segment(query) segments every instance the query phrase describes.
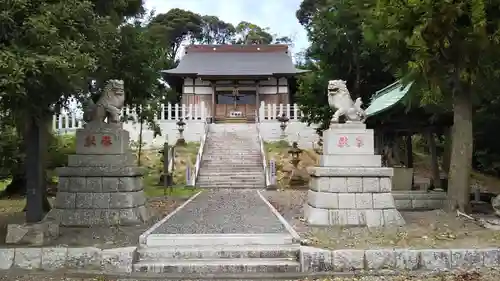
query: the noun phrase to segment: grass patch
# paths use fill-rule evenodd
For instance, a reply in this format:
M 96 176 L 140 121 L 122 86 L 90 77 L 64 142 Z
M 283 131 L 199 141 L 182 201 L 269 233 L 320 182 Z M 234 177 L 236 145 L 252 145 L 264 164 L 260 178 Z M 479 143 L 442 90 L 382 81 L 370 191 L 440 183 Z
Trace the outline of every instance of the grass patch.
M 189 166 L 192 172 L 194 168 L 199 147 L 199 143 L 195 142 L 189 142 L 184 146 L 177 146 L 174 150 L 175 154 L 174 171 L 173 175 L 174 185 L 171 192 L 168 188 L 166 194 L 171 196 L 188 197 L 199 191 L 197 189 L 185 186 L 186 184 L 186 170 Z M 163 169 L 163 164 L 161 160 L 162 156 L 159 152 L 159 150 L 146 150 L 142 152 L 141 159 L 141 166 L 145 167 L 147 171 L 144 177 L 144 182 L 145 192 L 148 197 L 154 197 L 163 196 L 165 193 L 160 181 L 160 177 Z
M 297 174 L 306 187 L 310 177 L 307 171 L 307 167 L 317 165 L 319 160 L 319 155 L 311 149 L 304 149 L 299 158 L 301 160 L 298 165 L 298 169 L 294 172 L 294 168 L 291 163 L 292 157 L 288 152 L 291 147 L 287 141 L 282 140 L 275 142 L 265 142 L 264 145 L 267 161 L 273 159 L 276 164 L 276 175 L 278 188 L 284 189 L 293 187 L 290 186 L 290 180 L 292 172 Z
M 200 191 L 199 189 L 193 187 L 185 186 L 174 186 L 170 188 L 165 189 L 160 186 L 146 186 L 144 190 L 146 196 L 150 198 L 157 197 L 167 196 L 171 196 L 181 198 L 188 198 Z

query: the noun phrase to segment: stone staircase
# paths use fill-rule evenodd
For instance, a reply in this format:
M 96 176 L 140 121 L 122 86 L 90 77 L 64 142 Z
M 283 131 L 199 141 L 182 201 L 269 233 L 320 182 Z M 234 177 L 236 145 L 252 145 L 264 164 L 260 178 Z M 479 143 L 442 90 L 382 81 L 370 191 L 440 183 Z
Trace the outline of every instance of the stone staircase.
M 262 158 L 260 152 L 260 145 L 258 140 L 256 124 L 210 124 L 199 174 L 197 181 L 196 186 L 204 188 L 265 188 L 265 177 L 262 164 Z
M 226 245 L 220 244 L 208 245 L 164 246 L 146 247 L 138 250 L 138 262 L 134 264 L 134 272 L 148 272 L 170 274 L 219 274 L 232 273 L 295 272 L 301 272 L 301 267 L 298 258 L 300 249 L 298 244 L 291 244 L 259 245 Z

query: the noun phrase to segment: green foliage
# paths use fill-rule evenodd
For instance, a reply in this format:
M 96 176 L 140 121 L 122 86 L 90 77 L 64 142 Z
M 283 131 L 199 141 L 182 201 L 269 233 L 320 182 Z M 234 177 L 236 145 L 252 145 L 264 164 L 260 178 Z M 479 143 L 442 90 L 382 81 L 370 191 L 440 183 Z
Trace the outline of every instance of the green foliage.
M 68 155 L 76 153 L 76 140 L 75 135 L 71 134 L 66 135 L 52 135 L 49 143 L 48 156 L 46 168 L 49 170 L 52 170 L 58 167 L 67 166 L 68 162 Z
M 214 16 L 206 15 L 202 17 L 202 30 L 199 36 L 198 41 L 203 44 L 225 44 L 230 43 L 236 32 L 235 27 L 231 23 L 227 23 Z
M 301 111 L 303 112 L 302 121 L 308 123 L 308 125 L 315 124 L 319 125 L 317 133 L 321 135 L 322 131 L 326 130 L 329 126 L 330 121 L 334 113 L 328 103 L 328 99 L 326 89 L 328 78 L 324 77 L 321 72 L 311 72 L 300 77 L 299 82 L 298 92 L 296 95 L 297 102 L 300 106 Z
M 203 22 L 201 16 L 192 12 L 176 8 L 170 10 L 166 13 L 156 15 L 152 20 L 149 25 L 154 28 L 156 34 L 162 39 L 162 43 L 168 48 L 170 59 L 174 60 L 182 43 L 188 40 L 194 42 L 195 38 L 199 38 L 202 31 L 202 26 Z
M 454 93 L 485 89 L 481 86 L 491 74 L 493 60 L 498 48 L 493 47 L 499 39 L 497 31 L 499 1 L 486 1 L 482 0 L 468 1 L 416 1 L 404 2 L 392 0 L 379 0 L 376 8 L 372 12 L 372 17 L 367 20 L 366 30 L 380 47 L 386 47 L 389 51 L 385 55 L 386 60 L 394 71 L 419 84 L 423 102 L 432 103 L 447 102 Z
M 381 61 L 381 55 L 384 50 L 367 42 L 363 32 L 363 25 L 374 1 L 334 1 L 328 0 L 316 1 L 304 0 L 297 12 L 297 17 L 302 25 L 306 28 L 311 45 L 307 51 L 303 67 L 311 70 L 314 72 L 299 79 L 299 90 L 297 96 L 297 101 L 305 114 L 303 121 L 320 125 L 318 132 L 326 129 L 333 113 L 328 104 L 326 89 L 328 80 L 335 79 L 341 79 L 347 81 L 347 85 L 353 97 L 361 97 L 366 104 L 372 95 L 378 90 L 393 82 L 394 78 Z

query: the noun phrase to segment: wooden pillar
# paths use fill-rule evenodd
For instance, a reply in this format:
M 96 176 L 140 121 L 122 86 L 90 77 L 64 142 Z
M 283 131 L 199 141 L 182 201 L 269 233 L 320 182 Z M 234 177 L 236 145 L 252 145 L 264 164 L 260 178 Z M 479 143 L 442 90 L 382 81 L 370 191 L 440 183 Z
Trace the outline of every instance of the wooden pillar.
M 260 92 L 260 82 L 258 80 L 255 82 L 256 86 L 256 102 L 255 115 L 256 113 L 255 119 L 258 123 L 260 121 L 259 118 L 261 117 L 257 115 L 259 115 L 260 101 L 259 90 Z
M 211 112 L 212 118 L 211 123 L 215 123 L 216 111 L 216 86 L 215 81 L 211 80 L 210 82 L 212 89 L 212 101 Z
M 281 97 L 279 93 L 279 77 L 276 77 L 276 98 L 277 96 L 276 102 L 277 104 L 281 103 Z

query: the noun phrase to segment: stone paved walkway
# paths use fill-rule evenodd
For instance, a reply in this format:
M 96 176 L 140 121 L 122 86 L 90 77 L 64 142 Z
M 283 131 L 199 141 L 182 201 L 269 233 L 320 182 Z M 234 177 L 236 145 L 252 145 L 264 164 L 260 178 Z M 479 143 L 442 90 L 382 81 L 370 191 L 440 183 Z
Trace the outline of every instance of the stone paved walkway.
M 243 190 L 222 189 L 218 190 L 205 190 L 192 201 L 188 203 L 185 207 L 176 213 L 162 225 L 157 228 L 152 234 L 267 234 L 288 233 L 285 227 L 273 213 L 267 204 L 262 199 L 259 195 L 256 190 Z

